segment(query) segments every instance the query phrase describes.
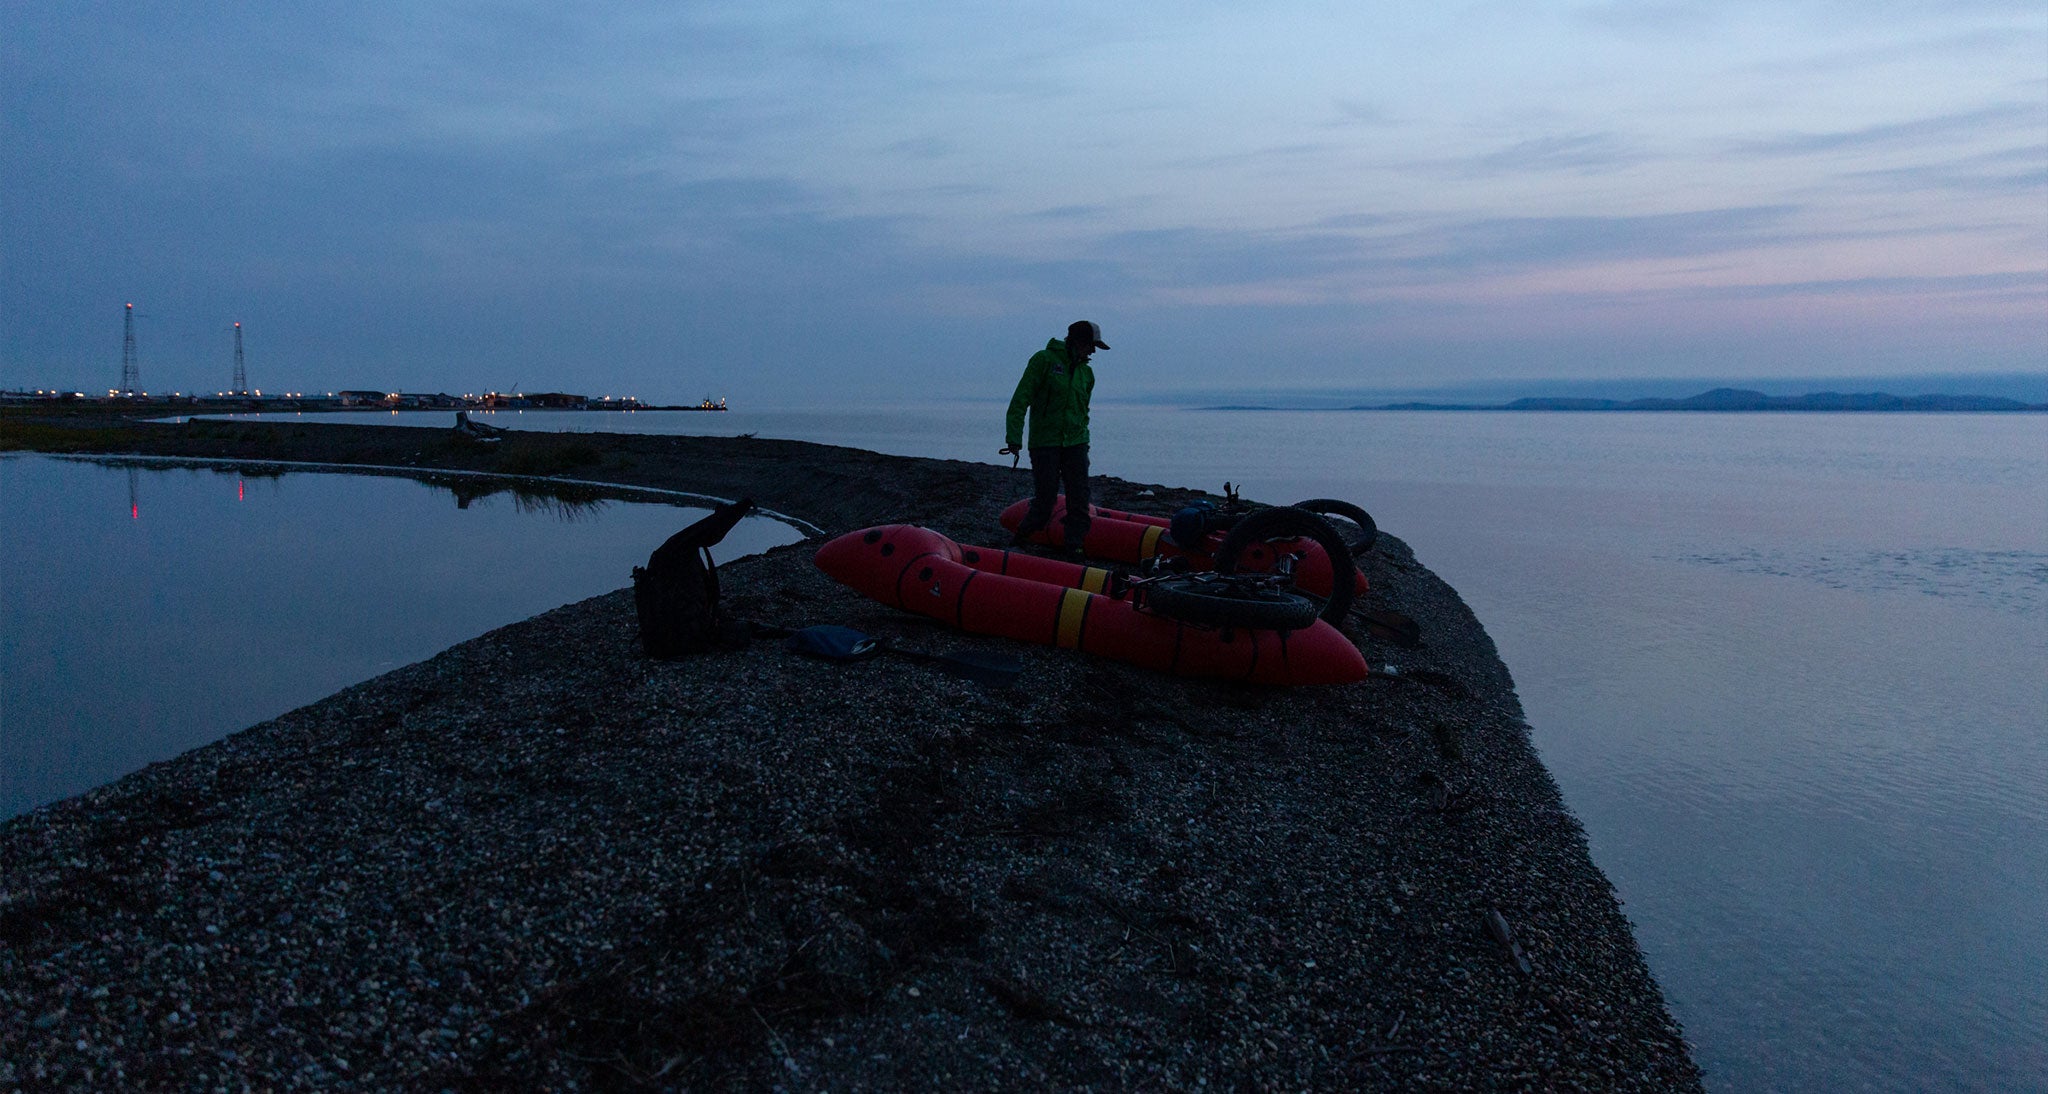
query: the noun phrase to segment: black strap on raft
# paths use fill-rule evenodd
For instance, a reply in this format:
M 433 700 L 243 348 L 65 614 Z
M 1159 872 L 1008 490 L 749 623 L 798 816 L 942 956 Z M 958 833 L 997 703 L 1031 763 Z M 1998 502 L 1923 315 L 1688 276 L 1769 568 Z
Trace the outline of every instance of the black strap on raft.
M 674 535 L 653 552 L 646 567 L 633 567 L 632 576 L 642 646 L 648 657 L 667 660 L 716 649 L 745 647 L 750 634 L 744 625 L 725 618 L 720 611 L 718 581 L 709 548 L 722 541 L 732 528 L 755 508 L 752 499 L 744 499 L 717 507 L 713 512 Z

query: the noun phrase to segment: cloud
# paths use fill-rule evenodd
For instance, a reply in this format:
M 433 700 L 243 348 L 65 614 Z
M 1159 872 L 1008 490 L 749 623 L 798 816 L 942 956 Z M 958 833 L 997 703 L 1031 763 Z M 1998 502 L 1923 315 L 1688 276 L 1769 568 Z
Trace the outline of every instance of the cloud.
M 1090 252 L 1114 264 L 1132 283 L 1155 286 L 1186 286 L 1217 283 L 1239 286 L 1258 282 L 1292 282 L 1308 280 L 1358 268 L 1368 260 L 1367 249 L 1356 236 L 1324 232 L 1299 233 L 1185 227 L 1118 232 L 1096 243 Z
M 1736 143 L 1727 150 L 1733 155 L 1760 158 L 1799 156 L 1866 149 L 1908 147 L 2023 131 L 2036 138 L 2048 111 L 2037 105 L 2002 103 L 1980 109 L 1832 132 L 1795 134 Z
M 1170 167 L 1197 171 L 1242 166 L 1276 166 L 1313 161 L 1332 152 L 1341 150 L 1342 146 L 1330 143 L 1304 142 L 1291 144 L 1259 147 L 1247 150 L 1173 161 Z
M 1074 204 L 1048 208 L 1025 214 L 1023 219 L 1032 220 L 1063 221 L 1077 221 L 1100 220 L 1112 213 L 1112 207 L 1105 204 Z
M 1825 39 L 1831 44 L 1819 49 L 1797 50 L 1788 55 L 1739 63 L 1730 75 L 1737 79 L 1759 76 L 1790 77 L 1803 82 L 1822 77 L 1850 76 L 1907 65 L 1924 65 L 1930 62 L 1980 62 L 1987 58 L 2021 55 L 2038 46 L 2038 33 L 2030 34 L 2001 19 L 1990 25 L 1956 33 L 1951 22 L 1936 23 L 1942 33 L 1893 35 L 1875 44 L 1863 42 L 1835 47 L 1836 37 Z
M 1346 230 L 1378 229 L 1390 225 L 1396 219 L 1389 215 L 1377 213 L 1352 213 L 1321 219 L 1309 227 L 1319 229 Z
M 929 136 L 896 141 L 885 145 L 883 150 L 889 154 L 919 160 L 937 160 L 956 153 L 961 149 L 958 141 L 944 137 Z
M 1395 261 L 1407 269 L 1450 273 L 1511 270 L 1602 261 L 1699 256 L 1751 248 L 1768 242 L 1800 209 L 1792 205 L 1766 205 L 1627 216 L 1574 216 L 1483 218 L 1418 231 L 1398 241 L 1399 249 L 1410 253 Z
M 1648 151 L 1639 141 L 1613 131 L 1547 134 L 1464 155 L 1408 159 L 1386 163 L 1387 168 L 1431 180 L 1489 180 L 1541 175 L 1591 175 L 1619 171 L 1669 157 Z
M 1569 16 L 1575 21 L 1598 28 L 1634 34 L 1646 33 L 1660 35 L 1693 33 L 1716 22 L 1716 13 L 1704 5 L 1679 2 L 1633 2 L 1618 0 L 1613 2 L 1582 6 L 1573 10 Z
M 1797 206 L 1740 207 L 1650 215 L 1470 218 L 1430 224 L 1394 217 L 1347 218 L 1299 230 L 1229 229 L 1191 226 L 1116 233 L 1092 242 L 1084 254 L 1104 266 L 1092 288 L 1118 298 L 1293 303 L 1335 299 L 1362 300 L 1379 293 L 1402 295 L 1424 285 L 1474 285 L 1481 280 L 1546 269 L 1562 272 L 1593 264 L 1695 257 L 1746 251 L 1771 243 L 1800 212 Z
M 358 7 L 322 0 L 220 16 L 174 5 L 131 11 L 53 0 L 0 16 L 0 309 L 0 367 L 105 355 L 104 321 L 127 294 L 211 337 L 215 315 L 250 319 L 252 341 L 354 385 L 505 373 L 688 377 L 677 396 L 703 395 L 694 370 L 716 367 L 774 389 L 949 382 L 992 347 L 1043 339 L 1042 317 L 1089 313 L 1195 358 L 1244 329 L 1284 329 L 1299 360 L 1338 361 L 1374 331 L 1455 341 L 1472 327 L 1568 329 L 1581 313 L 1502 300 L 1596 302 L 1642 263 L 1669 285 L 1868 271 L 1902 276 L 1700 291 L 1772 293 L 1804 306 L 1846 293 L 1948 301 L 2024 290 L 1942 279 L 2024 267 L 2042 255 L 2043 128 L 2038 4 L 1979 4 L 1959 23 L 1939 3 L 1881 4 L 1877 17 L 1841 2 L 1587 4 L 1573 18 L 1511 4 L 1459 22 L 1434 13 L 1214 7 L 1168 26 L 1143 9 L 930 5 L 891 13 L 739 3 Z M 1644 323 L 1691 324 L 1711 297 L 1676 288 L 1625 298 Z M 1922 247 L 1838 246 L 1884 232 L 1945 238 Z M 902 360 L 903 331 L 915 329 L 932 362 Z
M 1991 195 L 2048 196 L 2048 146 L 2037 145 L 1955 158 L 1933 163 L 1923 163 L 1843 173 L 1841 179 L 1868 182 L 1898 192 L 1945 191 Z
M 1383 127 L 1395 124 L 1396 120 L 1391 113 L 1384 108 L 1371 102 L 1347 98 L 1338 98 L 1331 103 L 1337 115 L 1328 125 L 1342 127 Z
M 1500 150 L 1453 162 L 1461 173 L 1476 176 L 1488 176 L 1539 171 L 1569 171 L 1585 173 L 1617 169 L 1642 162 L 1649 157 L 1641 150 L 1610 132 L 1551 136 L 1523 141 Z
M 1901 298 L 1921 304 L 1932 297 L 1969 297 L 2024 306 L 2048 304 L 2048 268 L 2030 271 L 1940 276 L 1864 277 L 1688 288 L 1681 292 L 1688 299 L 1776 299 L 1802 297 L 1879 296 Z

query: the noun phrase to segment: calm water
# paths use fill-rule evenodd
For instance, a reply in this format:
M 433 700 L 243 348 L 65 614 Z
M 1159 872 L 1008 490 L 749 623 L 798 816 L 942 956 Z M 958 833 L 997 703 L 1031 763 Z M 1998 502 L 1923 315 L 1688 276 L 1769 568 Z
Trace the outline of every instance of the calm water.
M 1104 405 L 1096 410 L 1096 470 L 1130 479 L 1214 488 L 1229 479 L 1266 502 L 1330 495 L 1360 502 L 1466 596 L 1502 650 L 1547 763 L 1590 833 L 1595 858 L 1617 885 L 1646 953 L 1716 1090 L 2048 1090 L 2048 419 L 2038 415 L 1705 415 L 1207 412 Z M 934 407 L 712 414 L 499 414 L 493 421 L 514 428 L 762 434 L 929 456 L 996 461 L 1002 408 L 990 403 Z M 389 419 L 445 428 L 447 412 Z
M 102 783 L 511 622 L 628 584 L 630 568 L 705 510 L 646 503 L 569 504 L 502 493 L 459 504 L 453 492 L 402 478 L 306 473 L 254 479 L 215 471 L 108 466 L 36 456 L 0 456 L 0 819 Z M 725 559 L 800 538 L 788 525 L 756 518 L 743 522 L 714 554 Z

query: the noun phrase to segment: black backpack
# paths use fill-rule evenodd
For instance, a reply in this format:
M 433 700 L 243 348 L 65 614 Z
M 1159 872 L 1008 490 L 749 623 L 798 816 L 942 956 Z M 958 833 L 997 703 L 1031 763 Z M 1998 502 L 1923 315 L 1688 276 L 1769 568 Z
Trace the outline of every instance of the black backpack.
M 755 509 L 751 498 L 719 506 L 712 513 L 671 537 L 652 553 L 646 567 L 633 567 L 632 575 L 641 642 L 648 658 L 670 660 L 711 650 L 739 648 L 747 644 L 749 633 L 744 623 L 726 618 L 720 611 L 718 578 L 708 548 L 722 541 L 739 520 Z

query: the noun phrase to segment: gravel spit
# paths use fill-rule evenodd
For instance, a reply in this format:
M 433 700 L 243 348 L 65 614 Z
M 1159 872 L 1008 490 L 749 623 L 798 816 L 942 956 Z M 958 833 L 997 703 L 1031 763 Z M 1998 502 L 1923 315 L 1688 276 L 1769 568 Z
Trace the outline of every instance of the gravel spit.
M 846 624 L 925 651 L 984 650 L 1022 657 L 1019 684 L 996 691 L 898 657 L 835 665 L 799 658 L 772 641 L 668 664 L 640 656 L 630 592 L 612 592 L 506 627 L 96 790 L 0 824 L 0 1089 L 1060 1089 L 1699 1090 L 1699 1074 L 1579 826 L 1536 756 L 1507 672 L 1471 611 L 1391 535 L 1366 560 L 1371 605 L 1415 616 L 1426 644 L 1401 650 L 1356 634 L 1372 663 L 1401 668 L 1346 687 L 1278 689 L 1179 679 L 1068 652 L 961 634 L 858 598 L 810 565 L 818 539 L 720 567 L 728 608 L 763 624 Z M 994 515 L 1023 488 L 1009 468 L 889 457 L 793 442 L 582 435 L 600 455 L 576 477 L 753 497 L 834 532 L 900 518 L 926 523 L 966 543 L 1001 543 Z M 131 426 L 81 447 L 226 458 L 317 459 L 423 448 L 417 429 L 236 426 L 228 439 Z M 1102 504 L 1160 513 L 1197 494 L 1164 486 L 1101 480 Z M 492 458 L 443 444 L 412 453 L 430 466 L 471 466 Z

